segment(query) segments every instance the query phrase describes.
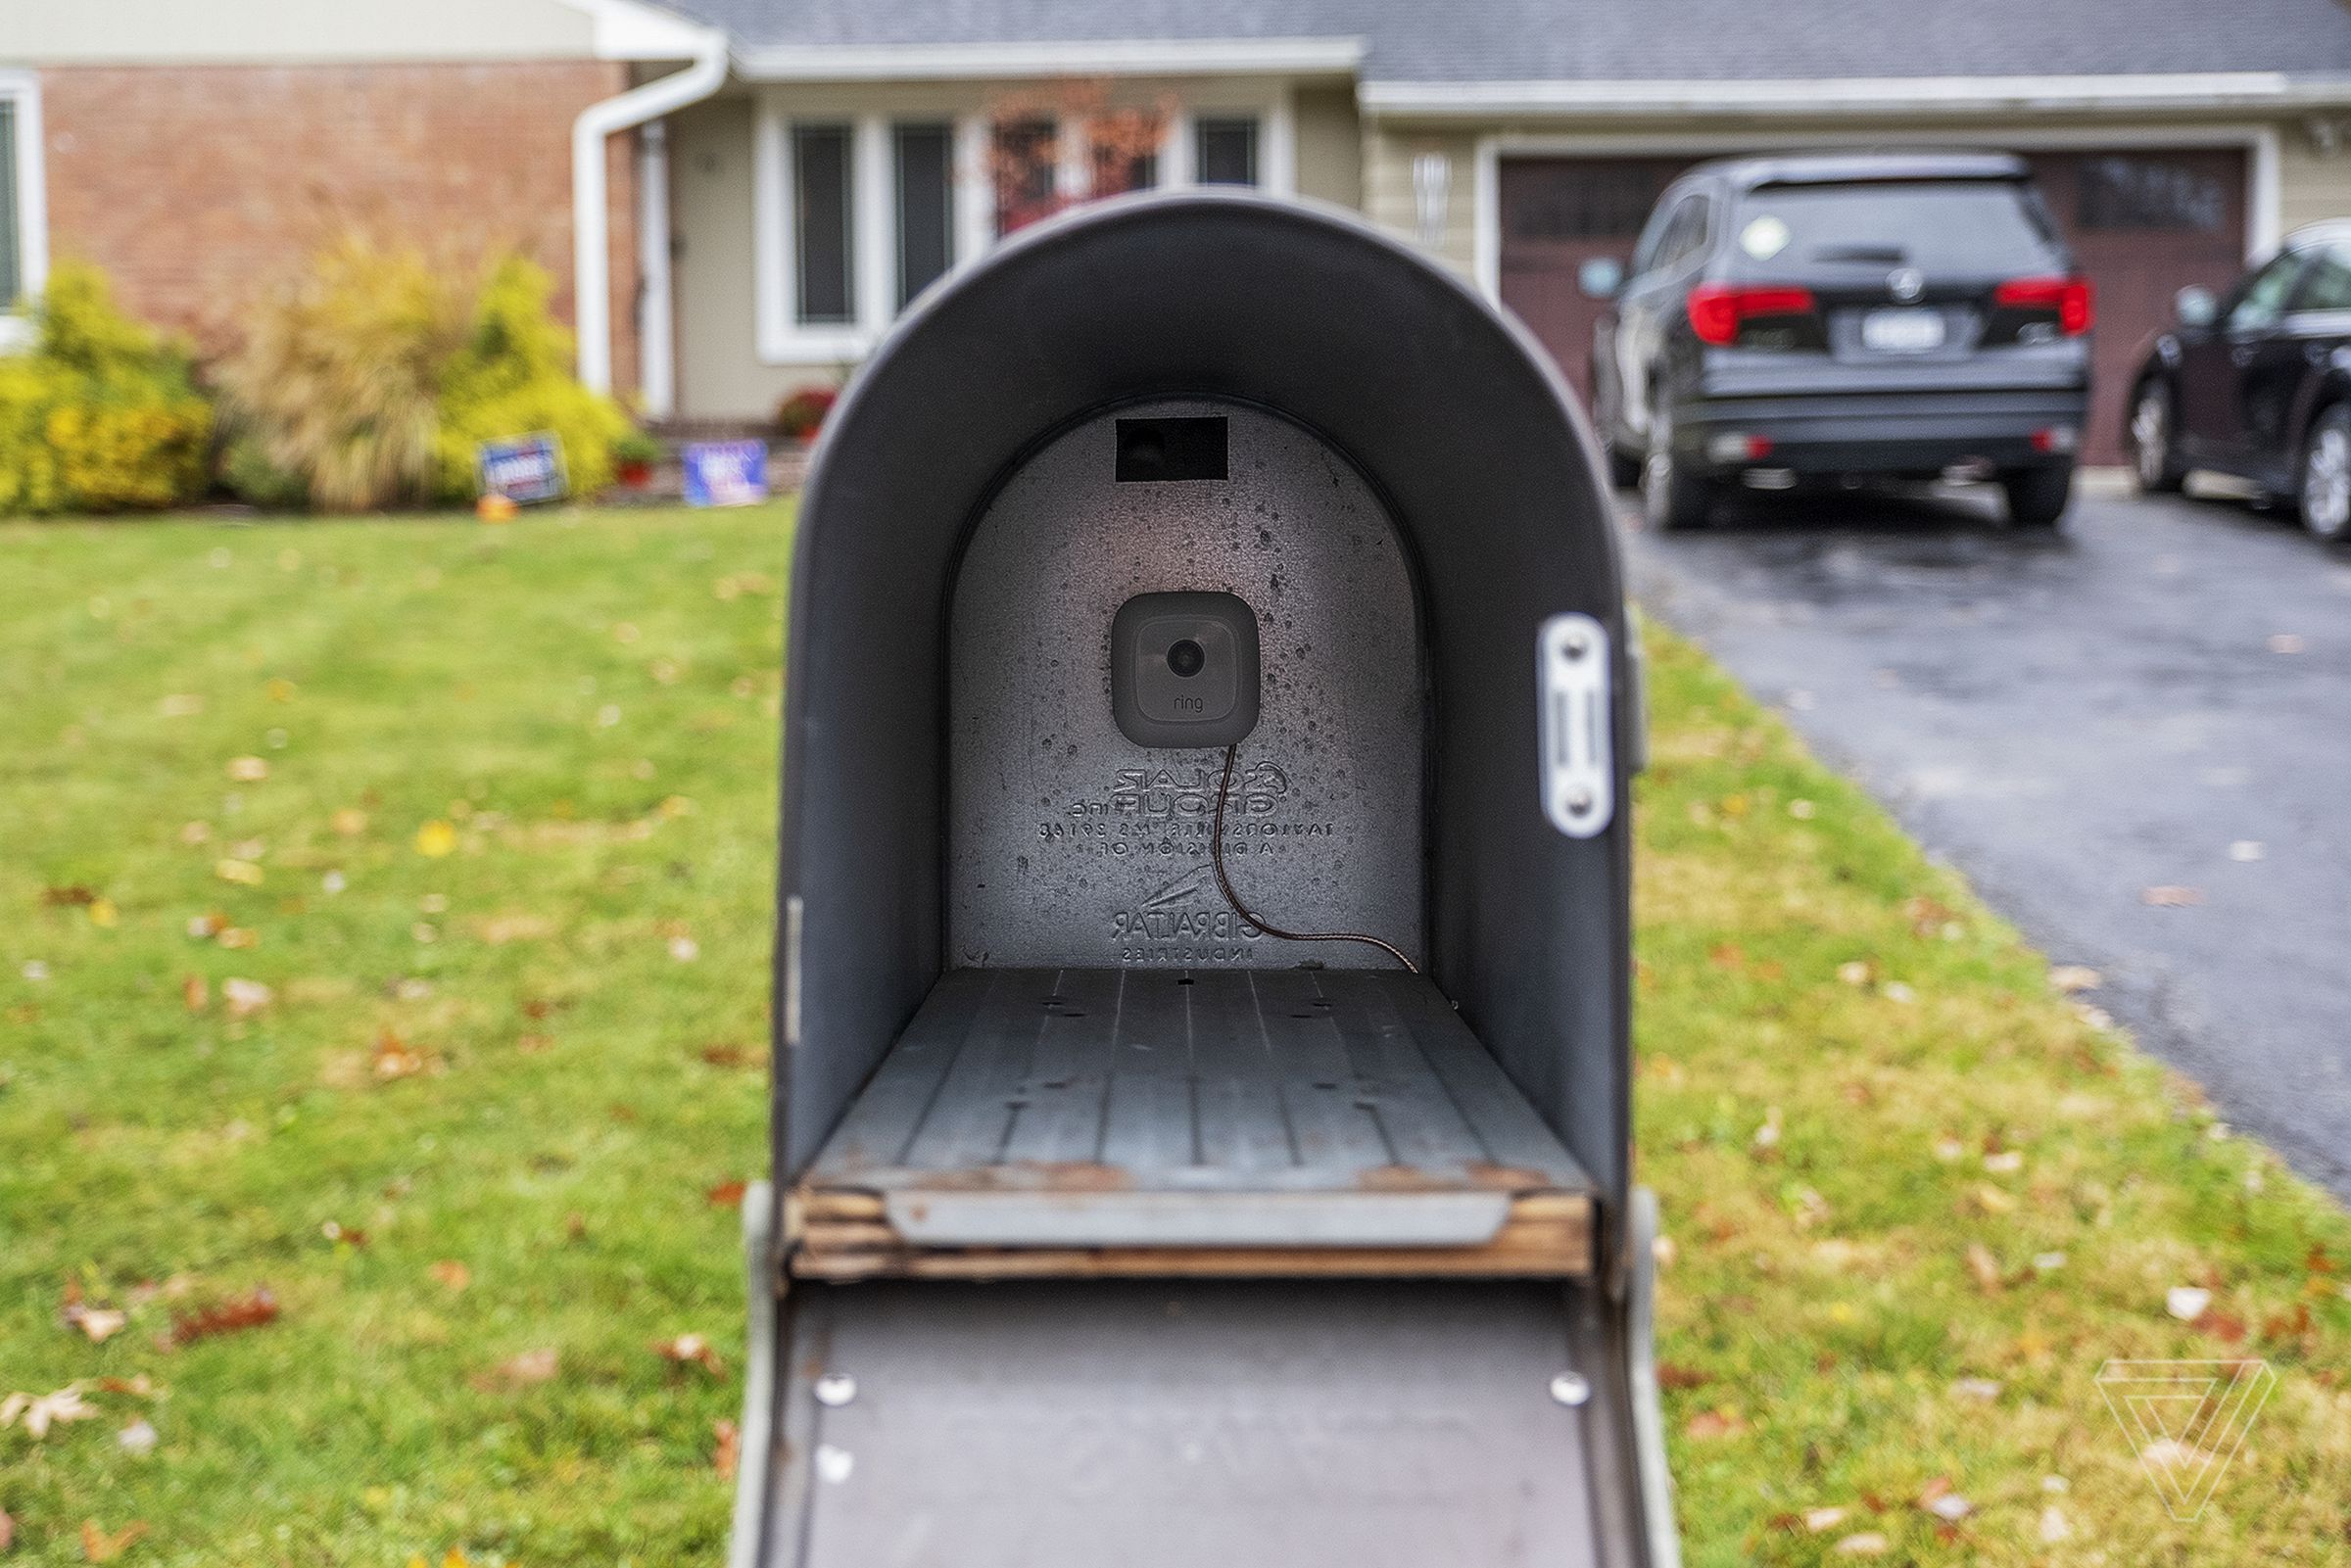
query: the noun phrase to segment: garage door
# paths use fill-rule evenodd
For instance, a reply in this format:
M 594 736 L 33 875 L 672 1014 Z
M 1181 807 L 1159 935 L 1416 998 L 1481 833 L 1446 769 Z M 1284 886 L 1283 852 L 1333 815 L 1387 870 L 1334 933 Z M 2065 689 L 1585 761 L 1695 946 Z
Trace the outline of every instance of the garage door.
M 2096 463 L 2119 462 L 2122 406 L 2148 334 L 2170 320 L 2172 295 L 2191 282 L 2222 290 L 2242 271 L 2248 162 L 2242 148 L 2115 149 L 2027 153 L 2052 213 L 2098 290 L 2098 316 L 2092 423 L 2086 435 L 2086 458 Z M 1698 160 L 1687 157 L 1507 160 L 1500 168 L 1502 300 L 1535 332 L 1587 401 L 1592 327 L 1601 308 L 1577 289 L 1577 271 L 1587 259 L 1628 256 L 1651 205 L 1666 183 Z

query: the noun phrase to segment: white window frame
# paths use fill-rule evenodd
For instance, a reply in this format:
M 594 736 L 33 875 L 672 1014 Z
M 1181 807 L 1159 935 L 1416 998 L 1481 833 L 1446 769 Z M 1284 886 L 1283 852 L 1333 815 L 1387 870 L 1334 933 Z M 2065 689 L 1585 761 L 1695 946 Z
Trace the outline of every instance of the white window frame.
M 0 70 L 0 98 L 14 107 L 16 214 L 19 254 L 17 258 L 22 294 L 26 298 L 38 297 L 46 286 L 49 261 L 45 182 L 44 137 L 40 87 L 37 75 L 27 71 Z M 8 309 L 15 302 L 0 301 L 0 352 L 18 349 L 30 344 L 35 334 L 30 320 Z
M 788 92 L 760 93 L 753 127 L 753 238 L 755 341 L 760 360 L 771 365 L 840 364 L 864 358 L 896 318 L 897 208 L 893 129 L 900 123 L 952 123 L 955 178 L 948 273 L 965 270 L 997 244 L 995 195 L 989 175 L 992 123 L 986 113 L 940 114 L 935 107 L 854 113 L 793 112 Z M 791 136 L 794 123 L 851 126 L 852 323 L 811 326 L 795 319 L 797 237 L 792 231 L 793 198 Z M 1284 196 L 1296 189 L 1296 133 L 1292 96 L 1286 85 L 1271 97 L 1236 102 L 1220 95 L 1170 114 L 1156 162 L 1156 189 L 1192 186 L 1195 117 L 1258 120 L 1259 189 Z M 1061 196 L 1075 202 L 1090 195 L 1091 166 L 1081 121 L 1060 117 L 1056 186 Z

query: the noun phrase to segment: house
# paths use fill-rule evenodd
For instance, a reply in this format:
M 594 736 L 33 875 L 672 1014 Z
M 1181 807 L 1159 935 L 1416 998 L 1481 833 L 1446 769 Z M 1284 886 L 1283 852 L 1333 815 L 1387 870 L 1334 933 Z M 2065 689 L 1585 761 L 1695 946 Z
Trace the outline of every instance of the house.
M 792 389 L 844 378 L 919 290 L 1046 211 L 1112 190 L 1223 180 L 1341 204 L 1440 259 L 1518 313 L 1580 384 L 1595 307 L 1575 286 L 1583 260 L 1626 253 L 1657 190 L 1691 162 L 1733 152 L 1800 146 L 1960 144 L 2011 148 L 2029 157 L 2099 293 L 2099 397 L 2088 455 L 2112 459 L 2128 365 L 2183 284 L 2223 285 L 2298 223 L 2351 213 L 2351 11 L 2338 0 L 1955 0 L 1924 9 L 1905 0 L 1465 0 L 1456 5 L 1358 0 L 89 0 L 0 15 L 0 148 L 16 144 L 0 240 L 27 283 L 50 252 L 87 255 L 115 269 L 134 307 L 200 331 L 316 213 L 347 206 L 431 233 L 504 234 L 576 280 L 583 373 L 663 414 L 717 421 L 760 417 Z

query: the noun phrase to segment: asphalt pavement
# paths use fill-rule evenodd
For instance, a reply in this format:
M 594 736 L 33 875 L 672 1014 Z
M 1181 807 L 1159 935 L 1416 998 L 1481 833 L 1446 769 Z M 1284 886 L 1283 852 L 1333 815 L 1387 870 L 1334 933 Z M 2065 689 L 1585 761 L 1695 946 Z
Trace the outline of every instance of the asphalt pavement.
M 2144 1047 L 2201 1082 L 2230 1122 L 2266 1138 L 2301 1171 L 2351 1199 L 2351 549 L 2320 546 L 2282 518 L 2229 499 L 2133 498 L 2111 483 L 2079 499 L 2062 534 L 2008 531 L 1995 497 L 1949 491 L 1917 498 L 1751 496 L 1706 532 L 1652 536 L 1626 511 L 1632 589 L 1648 609 L 1706 646 L 1758 697 L 1782 710 L 1822 758 L 1859 781 L 2057 963 L 2090 966 L 2104 980 L 2087 998 L 2132 1028 Z

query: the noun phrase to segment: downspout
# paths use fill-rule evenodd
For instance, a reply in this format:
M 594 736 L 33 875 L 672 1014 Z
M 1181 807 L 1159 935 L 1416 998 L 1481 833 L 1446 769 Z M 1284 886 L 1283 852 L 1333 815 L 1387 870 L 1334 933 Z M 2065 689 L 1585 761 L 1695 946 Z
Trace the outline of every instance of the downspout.
M 714 95 L 725 82 L 729 63 L 725 35 L 714 28 L 704 32 L 689 67 L 589 106 L 574 119 L 573 140 L 574 286 L 579 379 L 594 392 L 611 392 L 608 186 L 606 176 L 606 141 L 612 134 L 638 126 Z

